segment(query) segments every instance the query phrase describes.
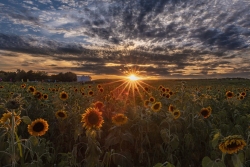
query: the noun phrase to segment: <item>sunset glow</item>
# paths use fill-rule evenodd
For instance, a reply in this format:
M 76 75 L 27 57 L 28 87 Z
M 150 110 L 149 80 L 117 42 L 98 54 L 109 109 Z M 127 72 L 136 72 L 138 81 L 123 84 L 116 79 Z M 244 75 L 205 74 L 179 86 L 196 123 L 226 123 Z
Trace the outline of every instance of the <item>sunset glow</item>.
M 128 79 L 132 81 L 136 81 L 139 80 L 139 77 L 135 76 L 137 75 L 132 74 L 128 76 Z

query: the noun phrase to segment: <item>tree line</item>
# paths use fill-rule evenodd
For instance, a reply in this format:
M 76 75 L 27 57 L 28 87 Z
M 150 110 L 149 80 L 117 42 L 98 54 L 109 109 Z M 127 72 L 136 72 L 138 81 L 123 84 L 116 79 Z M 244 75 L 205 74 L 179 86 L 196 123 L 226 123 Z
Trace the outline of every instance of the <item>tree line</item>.
M 1 70 L 0 73 L 0 81 L 13 82 L 17 82 L 21 81 L 25 82 L 30 81 L 43 81 L 52 82 L 56 81 L 63 82 L 70 82 L 77 81 L 77 76 L 76 74 L 72 72 L 68 72 L 64 73 L 61 72 L 57 74 L 52 75 L 48 75 L 48 73 L 44 71 L 36 71 L 30 70 L 26 72 L 26 71 L 19 69 L 18 69 L 14 72 L 6 72 Z

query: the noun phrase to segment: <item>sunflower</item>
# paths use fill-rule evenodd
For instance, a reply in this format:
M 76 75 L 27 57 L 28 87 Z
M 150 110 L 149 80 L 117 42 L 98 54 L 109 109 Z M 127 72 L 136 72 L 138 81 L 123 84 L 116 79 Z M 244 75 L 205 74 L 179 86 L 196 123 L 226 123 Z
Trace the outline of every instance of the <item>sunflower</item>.
M 48 95 L 47 94 L 43 94 L 43 99 L 47 100 L 48 99 Z
M 7 124 L 9 120 L 9 126 L 11 126 L 12 120 L 12 112 L 6 112 L 8 113 L 4 113 L 1 118 L 0 120 L 0 124 L 5 124 L 6 126 L 6 122 Z M 15 126 L 17 126 L 21 123 L 21 119 L 19 115 L 17 115 L 14 111 L 13 113 L 15 117 Z
M 84 114 L 82 114 L 82 117 L 81 122 L 83 122 L 83 127 L 84 127 L 89 130 L 93 128 L 94 128 L 98 129 L 102 127 L 102 125 L 104 122 L 102 115 L 102 113 L 101 111 L 100 113 L 98 108 L 94 108 L 90 107 L 87 109 L 86 110 Z
M 161 90 L 162 92 L 166 92 L 166 88 L 162 87 Z
M 101 88 L 100 87 L 99 92 L 103 93 L 101 92 L 104 92 L 104 90 L 105 89 Z
M 244 139 L 243 140 L 242 136 L 238 135 L 231 135 L 233 136 L 229 136 L 225 137 L 219 145 L 219 149 L 224 153 L 231 154 L 237 153 L 238 151 L 243 149 L 246 145 L 246 143 Z
M 62 91 L 59 96 L 60 99 L 64 101 L 68 99 L 68 94 L 66 92 Z
M 148 87 L 144 87 L 144 91 L 149 92 L 149 88 Z
M 91 89 L 88 93 L 89 96 L 92 96 L 94 93 Z
M 11 99 L 6 102 L 5 107 L 8 109 L 18 109 L 20 107 L 20 103 L 19 99 L 15 98 L 13 99 Z
M 4 88 L 4 86 L 0 86 L 0 89 Z
M 99 101 L 98 101 L 94 103 L 94 107 L 97 108 L 101 111 L 104 106 L 103 102 Z
M 112 123 L 113 123 L 117 126 L 119 126 L 127 123 L 128 119 L 126 115 L 125 117 L 125 115 L 120 113 L 121 114 L 117 114 L 112 117 Z
M 102 87 L 99 83 L 97 86 L 98 89 L 102 88 Z
M 48 130 L 49 125 L 48 125 L 47 121 L 41 118 L 40 118 L 38 119 L 37 119 L 34 121 L 29 125 L 28 126 L 28 131 L 30 135 L 35 136 L 41 136 L 45 134 Z
M 169 95 L 173 95 L 173 92 L 171 91 L 169 91 Z
M 67 118 L 68 116 L 66 112 L 62 110 L 60 110 L 56 112 L 55 115 L 57 118 L 58 119 L 59 119 L 63 120 Z
M 161 90 L 163 86 L 161 85 L 159 85 L 158 88 L 158 90 Z
M 154 103 L 155 102 L 155 98 L 154 97 L 150 97 L 149 100 L 150 102 Z
M 241 92 L 241 94 L 240 95 L 245 97 L 246 96 L 246 92 Z
M 85 89 L 83 86 L 80 90 L 81 93 L 84 93 Z
M 237 98 L 240 100 L 242 100 L 246 97 L 241 95 Z
M 36 87 L 30 86 L 29 85 L 28 90 L 29 92 L 34 93 L 36 89 L 34 88 Z
M 37 91 L 33 93 L 33 94 L 35 98 L 40 100 L 41 98 L 42 100 L 43 96 L 41 92 Z
M 162 106 L 161 102 L 158 102 L 154 103 L 151 107 L 151 109 L 155 112 L 157 112 L 161 110 Z
M 211 107 L 206 107 L 208 108 L 202 108 L 200 111 L 200 116 L 201 114 L 204 118 L 208 118 L 211 114 L 212 110 Z
M 175 109 L 175 108 L 171 103 L 170 106 L 169 105 L 168 110 L 169 112 L 173 112 Z
M 164 96 L 168 99 L 170 98 L 170 94 L 168 93 Z
M 181 114 L 180 110 L 174 110 L 172 113 L 173 117 L 175 118 L 173 119 L 178 119 L 179 118 Z
M 21 87 L 21 88 L 25 88 L 26 86 L 26 84 L 22 84 Z
M 147 107 L 145 108 L 149 107 L 150 100 L 149 102 L 149 100 L 145 100 L 144 103 L 144 107 Z
M 75 87 L 74 92 L 77 93 L 78 91 L 77 87 L 76 89 Z
M 234 94 L 232 93 L 234 92 L 228 91 L 226 93 L 226 97 L 228 98 L 232 98 Z

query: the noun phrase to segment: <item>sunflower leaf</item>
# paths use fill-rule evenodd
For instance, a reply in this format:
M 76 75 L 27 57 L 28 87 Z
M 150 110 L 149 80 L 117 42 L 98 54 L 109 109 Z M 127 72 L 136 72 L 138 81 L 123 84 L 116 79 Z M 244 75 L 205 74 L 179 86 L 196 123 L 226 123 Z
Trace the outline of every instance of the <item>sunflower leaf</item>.
M 218 132 L 214 134 L 212 142 L 212 147 L 215 148 L 217 147 L 220 137 L 220 132 Z
M 203 158 L 202 163 L 202 167 L 226 167 L 224 163 L 221 161 L 213 161 L 208 157 L 207 156 Z
M 28 125 L 30 125 L 32 121 L 31 120 L 28 116 L 24 116 L 21 118 L 24 123 Z
M 31 136 L 29 139 L 29 140 L 35 147 L 37 145 L 39 141 L 37 140 L 39 139 L 34 136 Z

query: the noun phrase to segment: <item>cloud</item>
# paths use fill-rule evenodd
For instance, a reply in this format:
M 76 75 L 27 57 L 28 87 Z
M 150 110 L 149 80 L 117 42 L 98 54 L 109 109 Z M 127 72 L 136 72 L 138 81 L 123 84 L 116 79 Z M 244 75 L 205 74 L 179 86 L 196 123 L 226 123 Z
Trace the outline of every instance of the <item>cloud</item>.
M 80 72 L 85 71 L 92 74 L 118 75 L 123 67 L 116 64 L 133 64 L 141 67 L 144 66 L 143 70 L 148 74 L 156 76 L 176 76 L 183 75 L 187 76 L 218 75 L 223 75 L 223 67 L 227 74 L 237 73 L 248 74 L 249 65 L 243 62 L 249 62 L 248 54 L 250 41 L 250 3 L 241 0 L 223 1 L 190 0 L 186 1 L 180 0 L 161 0 L 157 1 L 147 0 L 124 1 L 120 0 L 86 0 L 82 1 L 74 0 L 52 1 L 48 0 L 22 1 L 13 0 L 0 3 L 0 26 L 4 27 L 0 34 L 0 54 L 4 55 L 9 58 L 17 56 L 22 53 L 39 60 L 42 56 L 51 62 L 45 64 L 53 71 L 64 69 L 60 66 L 65 63 L 67 68 Z M 19 63 L 27 68 L 42 62 L 23 61 Z M 60 65 L 55 62 L 65 62 Z

